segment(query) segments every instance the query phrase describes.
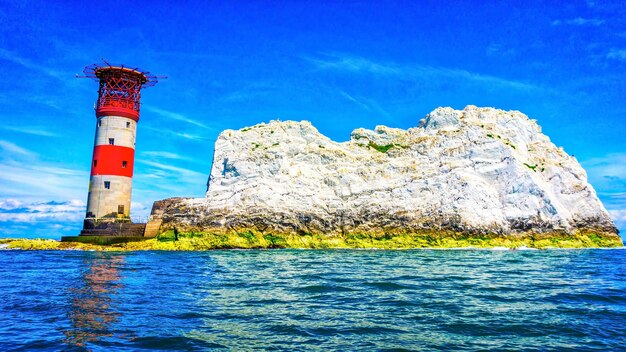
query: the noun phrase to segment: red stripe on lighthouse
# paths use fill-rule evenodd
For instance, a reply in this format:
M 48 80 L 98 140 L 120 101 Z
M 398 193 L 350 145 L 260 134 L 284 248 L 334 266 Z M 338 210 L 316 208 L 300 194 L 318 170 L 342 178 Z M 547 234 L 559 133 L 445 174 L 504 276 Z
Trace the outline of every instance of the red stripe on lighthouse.
M 133 148 L 113 145 L 99 145 L 94 147 L 94 150 L 92 162 L 91 175 L 111 175 L 131 177 L 133 176 L 134 153 L 135 152 Z
M 138 122 L 139 118 L 139 112 L 131 109 L 121 107 L 107 106 L 103 106 L 96 109 L 96 117 L 98 118 L 104 116 L 118 116 L 128 118 Z

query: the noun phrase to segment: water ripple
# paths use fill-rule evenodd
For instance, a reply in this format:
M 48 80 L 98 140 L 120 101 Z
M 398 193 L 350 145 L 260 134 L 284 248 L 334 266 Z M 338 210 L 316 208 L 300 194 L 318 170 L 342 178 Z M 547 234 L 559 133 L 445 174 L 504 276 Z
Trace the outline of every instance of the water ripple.
M 157 252 L 119 253 L 1 251 L 0 256 L 0 293 L 0 350 L 13 351 L 57 350 L 130 351 L 153 350 L 265 350 L 288 351 L 364 350 L 395 351 L 433 350 L 620 350 L 626 345 L 626 250 L 532 251 L 356 251 L 250 250 L 183 253 Z

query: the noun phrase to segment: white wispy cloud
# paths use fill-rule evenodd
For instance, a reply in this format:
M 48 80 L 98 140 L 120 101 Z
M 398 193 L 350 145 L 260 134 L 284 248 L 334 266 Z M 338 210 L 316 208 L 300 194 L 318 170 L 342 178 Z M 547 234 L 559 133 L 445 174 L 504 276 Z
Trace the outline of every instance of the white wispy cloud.
M 191 161 L 191 158 L 178 154 L 170 152 L 164 151 L 144 151 L 146 152 L 141 152 L 141 155 L 149 157 L 168 159 L 177 160 Z
M 255 81 L 247 84 L 229 93 L 224 95 L 221 99 L 228 102 L 235 103 L 246 102 L 252 99 L 256 99 L 263 98 L 269 95 L 275 94 L 280 87 L 280 85 L 275 84 L 271 82 L 263 81 Z
M 142 180 L 137 179 L 133 187 L 138 188 L 145 188 L 148 183 L 150 184 L 151 190 L 144 192 L 144 197 L 141 199 L 151 202 L 159 199 L 163 199 L 171 197 L 175 197 L 188 196 L 193 197 L 202 196 L 204 193 L 206 186 L 205 186 L 208 176 L 205 176 L 201 178 L 180 180 L 172 181 L 167 179 L 172 175 L 162 174 L 162 176 L 150 175 L 154 177 L 150 177 L 146 174 L 141 176 Z M 136 199 L 140 199 L 138 191 Z M 136 209 L 132 209 L 133 215 Z
M 612 49 L 607 53 L 606 57 L 609 59 L 613 59 L 622 61 L 626 61 L 626 49 Z
M 35 70 L 48 76 L 56 79 L 66 81 L 68 77 L 72 77 L 66 73 L 59 71 L 47 66 L 41 65 L 30 60 L 22 57 L 16 52 L 0 48 L 0 60 L 12 62 L 25 68 L 31 70 Z
M 0 148 L 3 152 L 5 157 L 9 157 L 17 155 L 18 156 L 23 156 L 31 158 L 37 156 L 36 153 L 21 147 L 11 142 L 3 140 L 0 140 Z M 7 153 L 11 155 L 7 155 Z
M 18 196 L 23 197 L 31 197 L 35 195 L 42 195 L 46 197 L 55 197 L 56 199 L 79 198 L 84 194 L 88 180 L 88 172 L 69 168 L 55 163 L 47 163 L 40 160 L 38 154 L 11 142 L 0 140 L 0 187 L 0 194 L 6 197 Z
M 607 192 L 598 192 L 598 195 L 607 209 L 609 210 L 624 209 L 626 208 L 626 193 L 622 192 L 617 192 L 610 190 Z
M 603 25 L 606 21 L 602 19 L 577 17 L 577 18 L 561 20 L 555 20 L 550 23 L 554 26 L 562 25 L 581 26 L 599 26 Z
M 179 132 L 175 132 L 171 131 L 173 135 L 174 135 L 178 137 L 190 140 L 199 141 L 204 140 L 208 140 L 208 138 L 193 134 L 189 133 Z
M 610 210 L 609 213 L 614 221 L 617 222 L 622 222 L 622 223 L 626 222 L 626 210 Z
M 426 67 L 426 66 L 422 69 L 427 73 L 431 73 L 437 75 L 447 76 L 453 78 L 460 78 L 485 84 L 503 86 L 515 89 L 524 90 L 546 90 L 541 87 L 532 84 L 519 81 L 511 80 L 494 76 L 477 73 L 459 69 L 438 68 Z
M 38 154 L 12 142 L 0 141 L 0 196 L 0 222 L 2 222 L 2 234 L 6 236 L 31 237 L 45 237 L 49 238 L 77 232 L 80 226 L 80 220 L 84 217 L 85 205 L 81 198 L 86 198 L 88 179 L 89 175 L 87 171 L 74 170 L 58 163 L 51 163 L 40 160 Z M 25 225 L 27 224 L 37 224 L 37 226 Z
M 191 141 L 207 141 L 212 140 L 212 138 L 203 136 L 196 134 L 185 132 L 181 132 L 162 127 L 157 128 L 149 126 L 144 126 L 142 127 L 144 130 L 148 130 L 156 132 L 160 135 L 165 134 L 179 138 L 185 139 Z
M 0 162 L 0 169 L 2 169 L 2 173 L 0 173 L 0 194 L 6 195 L 21 196 L 29 197 L 35 195 L 41 195 L 59 197 L 79 197 L 86 193 L 89 174 L 86 172 L 60 167 L 36 165 L 31 165 L 27 163 L 9 162 Z
M 626 232 L 626 192 L 626 153 L 614 153 L 608 155 L 581 161 L 588 175 L 589 181 L 597 191 L 598 195 L 602 202 L 609 212 L 617 227 Z
M 71 221 L 77 222 L 84 218 L 85 208 L 85 202 L 78 200 L 73 200 L 57 202 L 56 201 L 27 203 L 16 199 L 2 199 L 0 202 L 0 222 L 21 222 L 30 223 L 56 221 L 62 222 Z
M 23 207 L 22 206 L 23 202 L 17 199 L 12 199 L 8 198 L 10 199 L 0 199 L 0 209 L 5 210 L 11 210 L 15 209 Z
M 92 90 L 87 85 L 83 85 L 74 78 L 76 72 L 58 68 L 62 66 L 57 63 L 48 65 L 46 61 L 28 58 L 18 52 L 0 48 L 0 63 L 4 66 L 20 65 L 15 72 L 21 72 L 22 78 L 30 84 L 27 92 L 21 88 L 6 90 L 2 93 L 10 98 L 11 104 L 29 104 L 29 106 L 35 104 L 59 111 L 66 115 L 69 114 L 73 115 L 77 113 L 75 106 L 71 105 L 72 99 L 59 99 L 58 91 L 62 91 L 67 95 L 73 95 L 80 91 Z M 53 84 L 63 88 L 54 90 L 48 89 Z M 46 52 L 46 59 L 50 57 Z M 73 61 L 76 57 L 71 56 Z
M 379 76 L 391 76 L 406 79 L 413 79 L 428 80 L 442 78 L 460 79 L 472 82 L 493 86 L 499 86 L 521 90 L 545 90 L 544 88 L 528 83 L 460 69 L 414 64 L 415 65 L 402 65 L 390 62 L 385 63 L 377 62 L 361 57 L 344 54 L 327 54 L 324 58 L 304 57 L 304 59 L 322 70 L 332 70 L 359 73 L 366 73 Z
M 205 129 L 213 129 L 203 123 L 193 119 L 187 117 L 179 113 L 166 110 L 151 106 L 144 106 L 144 108 L 150 111 L 169 119 L 178 121 L 182 121 L 195 126 Z
M 145 160 L 138 160 L 138 162 L 162 170 L 169 171 L 168 176 L 176 178 L 181 177 L 206 177 L 202 173 L 192 170 L 168 164 Z
M 379 105 L 379 104 L 372 100 L 364 98 L 360 98 L 358 99 L 344 91 L 340 91 L 339 94 L 348 100 L 358 106 L 367 111 L 373 111 L 378 113 L 386 117 L 391 117 L 391 115 Z
M 364 109 L 364 110 L 371 111 L 371 108 L 366 104 L 356 99 L 349 94 L 344 91 L 340 91 L 340 95 L 344 96 L 343 97 Z
M 491 43 L 485 50 L 487 55 L 492 56 L 500 56 L 498 57 L 512 56 L 516 55 L 516 50 L 498 43 Z
M 626 232 L 626 212 L 625 208 L 620 210 L 608 210 L 609 214 L 614 222 L 616 227 L 619 229 L 622 236 L 623 237 Z
M 338 54 L 337 55 L 329 54 L 330 59 L 325 59 L 309 57 L 304 58 L 309 61 L 321 69 L 327 69 L 344 70 L 356 72 L 367 72 L 380 75 L 395 75 L 402 74 L 404 70 L 396 65 L 394 64 L 381 64 L 361 57 Z
M 609 180 L 612 178 L 617 178 L 626 180 L 626 153 L 612 153 L 601 157 L 593 158 L 581 161 L 581 163 L 585 168 L 590 179 L 597 181 L 605 180 Z
M 45 128 L 37 126 L 2 126 L 1 128 L 5 130 L 23 133 L 26 134 L 41 136 L 48 137 L 60 137 L 60 135 L 45 129 Z
M 132 209 L 131 219 L 133 222 L 140 223 L 147 222 L 149 216 L 152 208 L 152 202 L 145 202 L 131 201 L 131 211 Z
M 151 202 L 157 199 L 184 195 L 185 196 L 200 196 L 204 193 L 209 172 L 210 162 L 209 160 L 209 166 L 203 165 L 202 168 L 206 168 L 206 172 L 201 172 L 174 164 L 180 160 L 173 158 L 163 158 L 150 160 L 138 159 L 137 163 L 143 165 L 136 170 L 142 170 L 135 177 L 137 182 L 135 188 L 138 190 L 146 190 L 145 192 L 139 191 L 137 200 L 148 200 Z M 157 152 L 157 155 L 170 156 L 174 156 L 167 153 Z

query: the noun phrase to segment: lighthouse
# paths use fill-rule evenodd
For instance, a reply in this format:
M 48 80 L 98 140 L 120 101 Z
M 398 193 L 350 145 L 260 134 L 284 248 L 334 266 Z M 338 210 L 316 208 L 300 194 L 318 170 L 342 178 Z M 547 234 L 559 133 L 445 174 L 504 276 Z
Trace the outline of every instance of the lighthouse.
M 140 117 L 140 101 L 142 88 L 155 85 L 158 81 L 158 77 L 142 70 L 121 65 L 112 65 L 105 62 L 105 64 L 93 64 L 84 68 L 85 78 L 92 78 L 99 82 L 98 98 L 95 104 L 96 125 L 86 212 L 84 228 L 95 228 L 99 223 L 122 222 L 130 222 L 130 211 L 137 125 Z

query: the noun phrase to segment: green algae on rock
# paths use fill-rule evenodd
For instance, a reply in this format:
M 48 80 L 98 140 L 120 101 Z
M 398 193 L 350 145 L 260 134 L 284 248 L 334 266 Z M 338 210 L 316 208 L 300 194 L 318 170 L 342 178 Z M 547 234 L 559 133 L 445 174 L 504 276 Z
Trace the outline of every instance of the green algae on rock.
M 378 249 L 439 249 L 462 248 L 472 249 L 507 248 L 511 249 L 522 248 L 548 249 L 553 248 L 602 248 L 619 247 L 623 245 L 619 236 L 611 234 L 588 233 L 566 234 L 528 234 L 512 236 L 488 235 L 470 236 L 459 233 L 446 233 L 426 232 L 418 234 L 366 234 L 322 235 L 316 234 L 284 235 L 249 231 L 223 234 L 217 234 L 197 232 L 179 233 L 176 237 L 173 231 L 166 231 L 156 238 L 143 241 L 106 245 L 98 245 L 37 239 L 10 239 L 0 240 L 0 244 L 6 245 L 6 249 L 41 250 L 91 250 L 114 251 L 159 250 L 198 251 L 220 249 Z

